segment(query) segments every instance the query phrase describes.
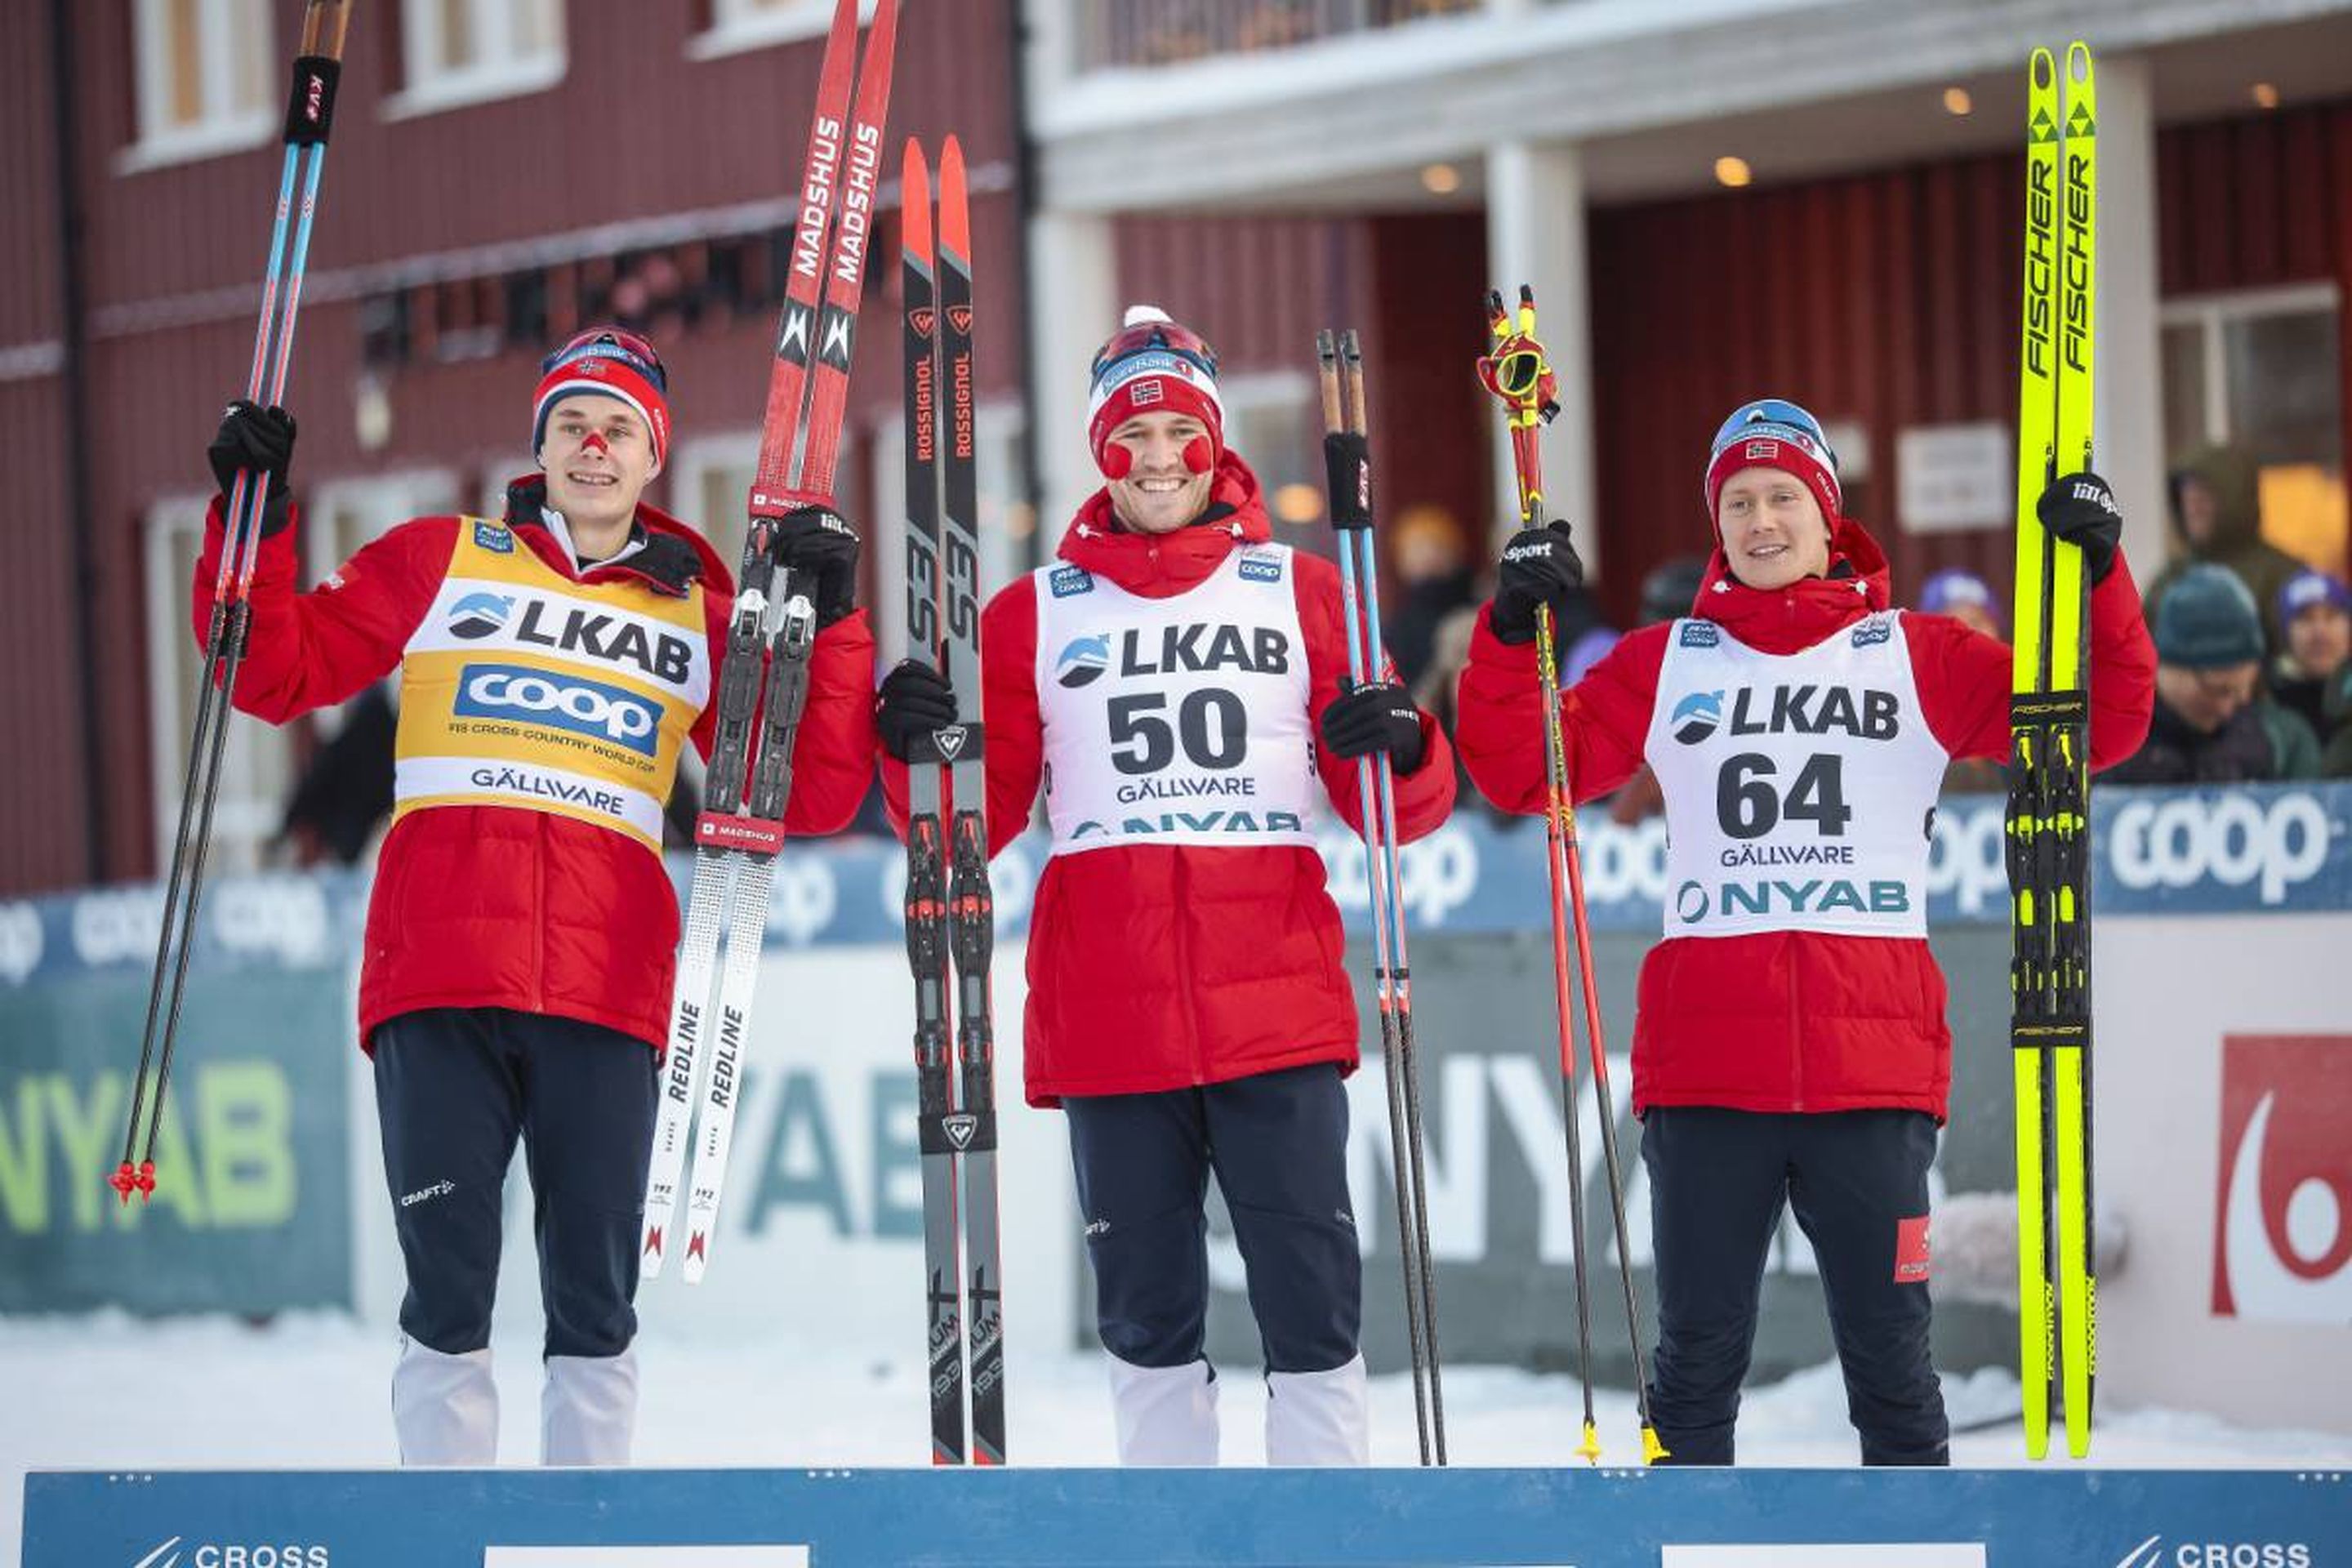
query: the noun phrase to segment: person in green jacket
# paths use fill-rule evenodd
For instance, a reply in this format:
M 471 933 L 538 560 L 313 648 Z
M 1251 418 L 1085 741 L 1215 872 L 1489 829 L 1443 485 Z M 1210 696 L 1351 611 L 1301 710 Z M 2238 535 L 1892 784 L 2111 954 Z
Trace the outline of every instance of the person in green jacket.
M 2260 526 L 2259 465 L 2250 453 L 2235 447 L 2216 445 L 2193 452 L 2171 475 L 2172 521 L 2179 552 L 2146 589 L 2143 609 L 2153 626 L 2160 602 L 2189 566 L 2208 562 L 2229 568 L 2247 588 L 2256 605 L 2266 655 L 2274 656 L 2285 647 L 2283 628 L 2276 619 L 2277 595 L 2288 580 L 2304 570 L 2305 563 L 2262 537 Z
M 2263 647 L 2258 609 L 2241 579 L 2221 565 L 2199 562 L 2182 570 L 2157 608 L 2153 627 L 2158 660 L 2156 701 L 2147 737 L 2140 751 L 2104 775 L 2106 782 L 2130 784 L 2213 784 L 2316 778 L 2321 771 L 2318 739 L 2304 718 L 2274 701 L 2262 685 Z

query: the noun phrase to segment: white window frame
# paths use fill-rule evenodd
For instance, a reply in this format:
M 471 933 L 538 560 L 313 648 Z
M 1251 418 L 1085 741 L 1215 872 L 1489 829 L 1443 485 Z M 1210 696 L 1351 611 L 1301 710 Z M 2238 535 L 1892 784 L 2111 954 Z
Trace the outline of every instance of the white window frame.
M 684 49 L 688 59 L 702 60 L 824 36 L 829 29 L 835 0 L 792 0 L 789 4 L 761 5 L 753 0 L 713 0 L 713 19 L 710 27 L 688 39 Z M 861 23 L 871 23 L 877 0 L 860 0 Z
M 267 143 L 281 126 L 281 114 L 270 97 L 269 70 L 274 41 L 268 5 L 253 0 L 196 0 L 200 9 L 195 43 L 201 51 L 202 117 L 187 125 L 160 122 L 170 96 L 173 63 L 165 43 L 166 0 L 132 0 L 138 140 L 116 158 L 117 172 L 126 174 L 238 152 Z M 236 76 L 235 49 L 253 50 L 263 96 L 256 105 L 241 110 L 233 105 Z
M 193 721 L 194 683 L 183 689 L 181 650 L 191 648 L 190 587 L 175 557 L 174 542 L 192 535 L 201 544 L 211 495 L 184 492 L 158 500 L 145 519 L 144 556 L 147 605 L 151 782 L 159 862 L 174 841 L 188 759 L 184 731 Z M 263 849 L 277 830 L 293 775 L 291 738 L 282 730 L 244 713 L 229 719 L 208 862 L 216 872 L 248 872 L 261 868 Z M 204 650 L 194 648 L 188 666 L 201 678 Z
M 304 531 L 305 588 L 313 588 L 359 550 L 410 519 L 450 513 L 457 507 L 457 477 L 446 469 L 413 469 L 328 481 L 312 488 L 301 510 Z M 320 736 L 331 736 L 341 728 L 345 709 L 341 705 L 317 710 L 310 717 Z M 334 519 L 341 512 L 357 513 L 362 520 L 362 535 L 346 542 L 333 532 Z M 389 678 L 396 689 L 400 673 L 396 667 Z
M 2159 310 L 2159 330 L 2192 324 L 2200 329 L 2200 369 L 2205 421 L 2204 440 L 2212 445 L 2226 445 L 2236 439 L 2231 418 L 2227 354 L 2227 329 L 2233 324 L 2271 316 L 2302 314 L 2326 310 L 2337 312 L 2339 339 L 2352 325 L 2347 321 L 2336 286 L 2331 282 L 2313 282 L 2179 299 L 2163 303 Z M 2352 465 L 2352 453 L 2346 453 L 2347 465 Z
M 562 82 L 569 68 L 564 0 L 547 0 L 553 42 L 535 54 L 519 55 L 515 49 L 513 24 L 516 5 L 540 0 L 465 0 L 472 10 L 476 36 L 485 41 L 478 58 L 462 67 L 448 66 L 438 0 L 402 0 L 403 53 L 406 79 L 401 90 L 384 99 L 381 112 L 385 119 L 411 118 L 546 90 Z

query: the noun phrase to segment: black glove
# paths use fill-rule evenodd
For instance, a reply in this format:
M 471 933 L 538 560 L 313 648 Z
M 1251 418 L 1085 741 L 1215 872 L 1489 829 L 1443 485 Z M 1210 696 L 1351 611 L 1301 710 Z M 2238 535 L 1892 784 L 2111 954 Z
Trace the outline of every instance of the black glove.
M 2036 509 L 2039 521 L 2056 537 L 2081 548 L 2091 582 L 2096 585 L 2111 572 L 2118 554 L 2122 519 L 2109 484 L 2097 474 L 2085 470 L 2054 480 L 2040 496 Z
M 774 549 L 778 564 L 791 572 L 814 605 L 819 630 L 846 616 L 855 607 L 860 542 L 853 530 L 838 514 L 824 508 L 805 507 L 792 511 L 781 519 Z
M 241 398 L 229 405 L 206 454 L 222 497 L 231 495 L 239 470 L 254 470 L 267 476 L 261 531 L 265 537 L 279 532 L 288 523 L 289 471 L 296 438 L 296 422 L 281 406 L 262 407 Z
M 877 693 L 875 711 L 877 734 L 887 754 L 901 761 L 908 760 L 918 742 L 957 721 L 956 694 L 943 676 L 927 663 L 910 658 L 901 660 L 885 678 Z
M 1386 752 L 1398 773 L 1414 773 L 1424 758 L 1425 742 L 1421 715 L 1402 685 L 1383 680 L 1344 692 L 1324 709 L 1319 721 L 1324 746 L 1334 755 L 1353 760 Z
M 1506 644 L 1524 645 L 1536 637 L 1536 611 L 1539 605 L 1549 605 L 1556 621 L 1568 610 L 1583 579 L 1583 566 L 1570 541 L 1568 524 L 1557 520 L 1545 526 L 1522 530 L 1507 542 L 1498 563 L 1497 584 L 1489 617 L 1496 637 Z

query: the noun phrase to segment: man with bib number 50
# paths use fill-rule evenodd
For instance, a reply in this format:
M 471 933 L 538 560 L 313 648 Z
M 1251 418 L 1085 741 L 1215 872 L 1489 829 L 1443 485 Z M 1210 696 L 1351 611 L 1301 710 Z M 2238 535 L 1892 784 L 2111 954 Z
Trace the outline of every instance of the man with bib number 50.
M 1685 616 L 1632 632 L 1560 698 L 1573 795 L 1579 801 L 1614 790 L 1646 759 L 1662 786 L 1668 825 L 1664 938 L 1643 961 L 1633 1049 L 1633 1101 L 1650 1185 L 1660 1330 L 1649 1406 L 1672 1463 L 1728 1465 L 1768 1249 L 1785 1204 L 1812 1242 L 1864 1464 L 1948 1464 L 1948 1425 L 1929 1351 L 1927 1178 L 1951 1079 L 1945 983 L 1926 942 L 1927 853 L 1937 794 L 1948 760 L 2009 755 L 2011 650 L 1950 616 L 1891 610 L 1886 558 L 1860 524 L 1843 515 L 1835 454 L 1817 421 L 1797 404 L 1769 398 L 1741 406 L 1717 433 L 1704 482 L 1717 545 Z M 1533 815 L 1546 808 L 1545 741 L 1532 644 L 1537 606 L 1563 602 L 1582 575 L 1564 524 L 1522 530 L 1508 543 L 1462 681 L 1457 737 L 1471 778 L 1499 806 Z M 2131 755 L 2149 724 L 2155 656 L 2118 544 L 2122 522 L 2105 481 L 2083 472 L 2051 484 L 2037 508 L 2044 526 L 2082 548 L 2091 593 L 2089 762 L 2101 768 Z
M 649 342 L 616 328 L 583 332 L 547 358 L 532 405 L 535 472 L 508 486 L 504 517 L 428 516 L 393 528 L 306 594 L 299 594 L 287 484 L 295 424 L 281 409 L 231 405 L 208 455 L 224 492 L 240 468 L 268 475 L 267 506 L 236 707 L 274 723 L 349 698 L 397 668 L 402 677 L 394 820 L 375 868 L 360 983 L 360 1040 L 373 1058 L 387 1177 L 407 1278 L 392 1408 L 404 1464 L 488 1466 L 497 1460 L 498 1410 L 488 1346 L 505 1176 L 519 1138 L 529 1160 L 546 1331 L 541 1457 L 549 1465 L 627 1463 L 636 1404 L 634 1300 L 644 1176 L 656 1117 L 657 1058 L 667 1040 L 679 914 L 660 853 L 662 814 L 686 742 L 709 754 L 716 719 L 709 704 L 733 596 L 729 572 L 701 536 L 639 499 L 664 465 L 670 436 L 666 372 Z M 869 776 L 872 635 L 854 602 L 857 539 L 837 516 L 812 508 L 786 521 L 782 559 L 815 604 L 818 626 L 785 826 L 801 834 L 835 831 L 852 817 Z M 203 640 L 224 535 L 217 499 L 195 577 L 194 625 Z
M 1231 1211 L 1265 1357 L 1267 1458 L 1276 1465 L 1362 1465 L 1369 1456 L 1358 1241 L 1346 1184 L 1347 1074 L 1358 1064 L 1357 1016 L 1315 832 L 1325 800 L 1357 828 L 1357 758 L 1385 750 L 1393 761 L 1401 838 L 1426 835 L 1451 809 L 1454 776 L 1447 741 L 1392 679 L 1343 694 L 1348 658 L 1335 565 L 1275 543 L 1255 473 L 1225 445 L 1213 351 L 1159 310 L 1138 306 L 1093 361 L 1089 439 L 1107 484 L 1082 507 L 1052 563 L 1006 586 L 982 613 L 982 700 L 991 852 L 1024 828 L 1042 782 L 1054 840 L 1030 921 L 1024 1055 L 1028 1102 L 1066 1110 L 1123 1464 L 1215 1465 L 1217 1383 L 1202 1339 L 1209 1289 L 1202 1204 L 1213 1172 Z M 893 814 L 903 823 L 909 744 L 955 719 L 952 693 L 929 664 L 906 660 L 883 681 L 877 717 Z

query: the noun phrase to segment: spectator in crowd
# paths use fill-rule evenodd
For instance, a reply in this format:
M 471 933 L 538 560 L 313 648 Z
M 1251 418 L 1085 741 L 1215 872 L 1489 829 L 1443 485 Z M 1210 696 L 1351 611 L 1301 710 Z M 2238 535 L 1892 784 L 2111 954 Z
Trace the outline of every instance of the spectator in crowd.
M 2312 778 L 2319 773 L 2319 747 L 2309 724 L 2272 700 L 2262 688 L 2263 644 L 2259 611 L 2241 579 L 2221 565 L 2200 562 L 2180 572 L 2158 605 L 2153 632 L 2158 655 L 2157 694 L 2149 733 L 2141 750 L 2105 776 L 2114 783 L 2210 784 Z
M 1963 568 L 1948 567 L 1932 574 L 1923 585 L 1917 607 L 1924 613 L 1948 615 L 1985 636 L 2000 638 L 2004 635 L 2000 621 L 2001 607 L 1990 585 L 1981 577 Z
M 1440 507 L 1416 506 L 1406 509 L 1396 520 L 1391 543 L 1396 601 L 1382 630 L 1402 682 L 1411 686 L 1430 666 L 1439 628 L 1448 616 L 1476 604 L 1475 570 L 1454 517 Z
M 2306 569 L 2291 577 L 2280 591 L 2275 611 L 2284 637 L 2284 647 L 2270 668 L 2271 694 L 2284 706 L 2302 715 L 2324 742 L 2347 716 L 2343 711 L 2352 683 L 2352 590 L 2343 580 L 2316 569 Z
M 2282 628 L 2274 622 L 2278 595 L 2288 579 L 2303 569 L 2305 564 L 2261 536 L 2258 465 L 2249 454 L 2232 447 L 2214 446 L 2193 454 L 2171 475 L 2171 515 L 2180 551 L 2150 584 L 2144 602 L 2151 626 L 2162 599 L 2187 569 L 2198 563 L 2213 563 L 2231 570 L 2247 588 L 2258 608 L 2266 654 L 2283 647 Z
M 356 865 L 367 857 L 380 828 L 390 819 L 394 805 L 394 743 L 398 717 L 388 681 L 376 681 L 344 706 L 340 728 L 319 746 L 295 784 L 285 807 L 276 842 L 290 848 L 296 863 L 307 866 L 327 861 L 342 866 Z
M 1643 581 L 1639 614 L 1641 626 L 1659 624 L 1695 615 L 1707 563 L 1704 557 L 1688 555 L 1670 558 L 1651 571 Z M 1654 773 L 1645 761 L 1607 803 L 1611 821 L 1628 827 L 1664 812 L 1664 795 Z
M 1992 588 L 1983 578 L 1962 568 L 1951 567 L 1934 572 L 1922 585 L 1918 606 L 1923 613 L 1948 616 L 1988 637 L 2001 638 L 2000 606 Z M 1989 758 L 1955 758 L 1948 763 L 1942 786 L 1944 794 L 1979 794 L 2005 792 L 2009 784 L 2005 765 Z

